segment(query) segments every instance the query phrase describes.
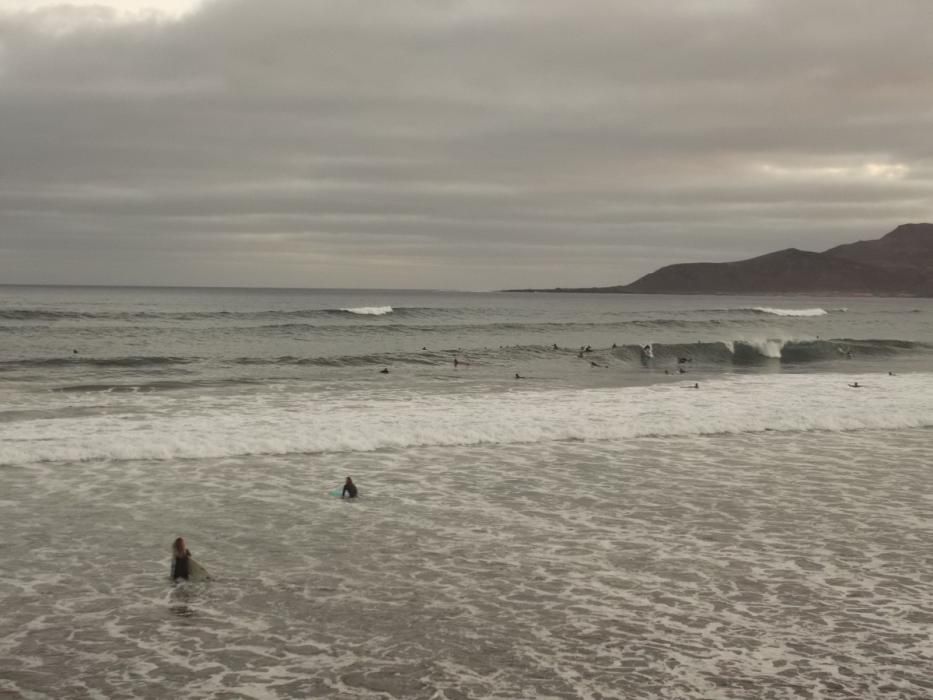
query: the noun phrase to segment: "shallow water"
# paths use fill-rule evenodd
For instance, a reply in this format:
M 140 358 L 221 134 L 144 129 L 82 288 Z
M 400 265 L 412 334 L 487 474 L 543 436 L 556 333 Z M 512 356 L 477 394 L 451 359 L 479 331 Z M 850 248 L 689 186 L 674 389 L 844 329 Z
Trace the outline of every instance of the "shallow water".
M 120 462 L 3 468 L 4 560 L 17 563 L 0 584 L 4 602 L 1 688 L 30 697 L 165 697 L 181 692 L 198 697 L 411 697 L 924 698 L 932 694 L 933 624 L 930 432 L 920 429 L 900 432 L 764 434 L 586 443 L 423 449 L 365 454 L 163 462 Z M 172 589 L 166 581 L 168 545 L 177 532 L 189 533 L 189 546 L 216 579 Z M 363 496 L 352 504 L 327 495 L 347 471 L 355 475 Z

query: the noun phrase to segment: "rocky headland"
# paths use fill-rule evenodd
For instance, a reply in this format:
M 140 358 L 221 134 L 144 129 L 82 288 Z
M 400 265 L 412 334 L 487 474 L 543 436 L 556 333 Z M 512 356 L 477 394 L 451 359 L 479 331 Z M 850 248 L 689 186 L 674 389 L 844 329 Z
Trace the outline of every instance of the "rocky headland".
M 790 248 L 748 259 L 731 262 L 683 263 L 665 266 L 626 285 L 585 288 L 561 288 L 545 290 L 508 290 L 527 291 L 655 294 L 786 294 L 908 296 L 933 297 L 933 223 L 911 223 L 902 225 L 879 239 L 840 245 L 822 252 L 813 252 Z

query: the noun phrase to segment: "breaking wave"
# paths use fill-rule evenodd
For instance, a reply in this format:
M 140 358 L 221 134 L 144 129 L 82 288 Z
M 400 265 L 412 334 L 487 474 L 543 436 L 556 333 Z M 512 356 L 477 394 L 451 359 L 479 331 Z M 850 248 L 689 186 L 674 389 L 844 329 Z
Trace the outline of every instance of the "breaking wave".
M 326 397 L 314 392 L 282 395 L 274 402 L 257 402 L 250 392 L 224 398 L 164 395 L 144 423 L 111 415 L 58 418 L 52 439 L 45 420 L 24 420 L 5 424 L 6 439 L 0 445 L 0 465 L 58 461 L 218 458 L 258 454 L 357 452 L 418 447 L 621 440 L 633 438 L 750 433 L 768 431 L 835 431 L 914 428 L 933 425 L 933 374 L 912 374 L 909 381 L 885 375 L 859 376 L 863 400 L 853 401 L 848 375 L 834 374 L 742 375 L 701 382 L 700 391 L 688 391 L 682 382 L 622 388 L 489 392 L 466 395 L 402 393 L 374 394 L 370 389 L 353 392 L 340 391 Z M 137 398 L 127 394 L 107 395 L 118 410 Z
M 925 353 L 933 352 L 933 346 L 911 341 L 880 339 L 850 339 L 816 340 L 772 338 L 759 338 L 695 343 L 675 344 L 656 343 L 650 346 L 653 357 L 647 357 L 644 348 L 630 344 L 612 349 L 612 355 L 622 361 L 647 363 L 652 362 L 659 363 L 683 361 L 700 364 L 752 364 L 769 361 L 776 361 L 795 364 L 857 358 L 862 359 L 885 358 L 900 354 Z
M 784 308 L 760 306 L 751 307 L 710 308 L 694 310 L 693 313 L 704 314 L 738 314 L 762 316 L 796 317 L 800 318 L 813 317 L 819 317 L 831 314 L 848 312 L 848 307 L 843 307 L 827 309 L 819 307 L 805 308 Z
M 178 311 L 76 311 L 35 308 L 0 309 L 0 330 L 7 331 L 18 328 L 17 321 L 30 328 L 37 322 L 78 324 L 83 323 L 124 324 L 126 330 L 157 326 L 164 323 L 216 323 L 228 328 L 240 321 L 244 329 L 260 328 L 273 332 L 277 330 L 299 330 L 303 327 L 319 331 L 358 328 L 363 329 L 377 325 L 385 332 L 399 331 L 446 332 L 453 324 L 463 330 L 584 330 L 593 328 L 614 329 L 686 329 L 697 331 L 724 326 L 764 325 L 778 318 L 810 318 L 845 312 L 845 308 L 834 309 L 812 308 L 802 309 L 755 307 L 687 310 L 673 312 L 673 317 L 659 312 L 657 317 L 612 318 L 615 314 L 609 314 L 600 321 L 539 321 L 498 320 L 494 314 L 478 308 L 416 307 L 394 307 L 389 305 L 317 309 Z
M 765 307 L 752 307 L 752 311 L 760 313 L 781 316 L 804 317 L 810 317 L 827 315 L 830 311 L 820 308 L 794 309 L 788 309 Z
M 11 321 L 64 321 L 73 320 L 128 321 L 190 321 L 236 319 L 245 320 L 258 320 L 272 318 L 318 318 L 356 316 L 378 316 L 399 312 L 403 315 L 412 315 L 417 316 L 432 312 L 444 312 L 444 309 L 410 307 L 397 309 L 390 306 L 371 306 L 346 308 L 278 310 L 240 311 L 204 311 L 162 312 L 140 311 L 81 312 L 62 310 L 34 309 L 0 309 L 0 320 Z
M 689 343 L 655 343 L 648 346 L 625 345 L 609 348 L 597 348 L 583 356 L 632 366 L 678 364 L 682 361 L 700 365 L 740 365 L 774 361 L 797 364 L 857 358 L 861 360 L 881 359 L 899 355 L 933 353 L 933 345 L 910 341 L 890 339 L 849 339 L 815 340 L 761 338 Z M 397 365 L 441 366 L 451 364 L 455 357 L 464 364 L 490 365 L 507 364 L 520 360 L 548 360 L 569 361 L 578 359 L 579 349 L 544 345 L 512 345 L 495 348 L 446 348 L 405 352 L 384 352 L 326 356 L 260 356 L 209 360 L 220 365 L 267 366 L 354 367 Z M 72 355 L 58 358 L 40 358 L 0 361 L 0 372 L 34 368 L 140 368 L 184 365 L 205 362 L 207 358 L 166 356 L 92 357 Z
M 393 312 L 393 307 L 389 306 L 380 306 L 378 307 L 368 307 L 346 308 L 340 309 L 341 311 L 353 314 L 362 315 L 374 315 L 376 316 L 385 315 Z
M 655 343 L 647 346 L 629 345 L 595 349 L 583 355 L 583 359 L 598 360 L 620 368 L 667 367 L 685 363 L 706 366 L 751 365 L 773 362 L 796 364 L 854 359 L 867 361 L 897 356 L 933 353 L 933 345 L 910 341 L 890 339 L 844 339 L 822 340 L 769 338 L 746 339 L 690 343 Z M 496 348 L 444 348 L 415 351 L 383 352 L 325 356 L 248 356 L 225 359 L 214 358 L 162 356 L 97 357 L 71 356 L 0 361 L 0 373 L 26 369 L 81 369 L 86 367 L 139 369 L 181 366 L 206 362 L 221 366 L 283 366 L 333 368 L 401 365 L 418 366 L 448 366 L 456 359 L 464 365 L 509 365 L 518 361 L 543 361 L 572 362 L 580 360 L 580 349 L 531 344 L 503 346 Z M 169 388 L 157 383 L 150 390 Z

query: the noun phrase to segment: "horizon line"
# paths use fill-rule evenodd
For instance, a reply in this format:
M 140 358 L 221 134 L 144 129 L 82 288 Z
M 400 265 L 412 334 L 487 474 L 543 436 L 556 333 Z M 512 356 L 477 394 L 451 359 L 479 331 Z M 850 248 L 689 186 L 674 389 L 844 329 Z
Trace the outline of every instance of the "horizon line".
M 195 289 L 289 291 L 375 291 L 398 292 L 431 292 L 454 293 L 484 293 L 502 291 L 493 289 L 487 290 L 472 290 L 429 288 L 398 288 L 376 287 L 295 287 L 212 285 L 169 285 L 147 284 L 105 284 L 83 283 L 0 283 L 0 288 L 26 287 L 31 288 L 87 288 L 110 289 Z

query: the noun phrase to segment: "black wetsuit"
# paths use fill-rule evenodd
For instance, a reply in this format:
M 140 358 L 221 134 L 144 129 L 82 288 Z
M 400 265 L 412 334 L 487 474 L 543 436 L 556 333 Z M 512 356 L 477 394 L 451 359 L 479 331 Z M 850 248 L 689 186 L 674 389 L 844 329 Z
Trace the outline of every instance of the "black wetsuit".
M 186 549 L 186 553 L 185 557 L 174 557 L 172 565 L 172 579 L 176 580 L 180 578 L 185 580 L 189 579 L 189 559 L 191 556 L 190 550 Z
M 355 485 L 351 483 L 349 484 L 345 484 L 342 491 L 341 498 L 348 495 L 351 499 L 357 497 L 358 493 L 357 489 Z

